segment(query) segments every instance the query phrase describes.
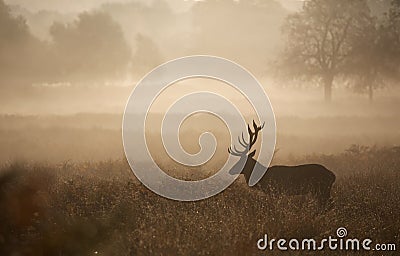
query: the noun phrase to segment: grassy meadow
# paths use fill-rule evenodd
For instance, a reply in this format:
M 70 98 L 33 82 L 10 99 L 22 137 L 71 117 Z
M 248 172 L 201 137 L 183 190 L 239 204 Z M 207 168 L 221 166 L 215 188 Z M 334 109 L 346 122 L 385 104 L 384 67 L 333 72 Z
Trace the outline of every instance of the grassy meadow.
M 308 255 L 374 255 L 381 256 L 400 255 L 400 0 L 158 0 L 0 0 L 0 256 L 169 255 L 220 255 L 224 256 L 281 255 L 299 256 Z M 323 209 L 311 194 L 291 196 L 264 192 L 247 185 L 242 176 L 221 193 L 205 200 L 190 202 L 173 201 L 153 193 L 135 177 L 127 162 L 124 152 L 122 134 L 123 120 L 143 124 L 145 128 L 134 126 L 130 133 L 144 136 L 152 159 L 169 176 L 184 180 L 201 180 L 216 174 L 228 159 L 228 146 L 235 145 L 266 165 L 258 154 L 271 137 L 267 136 L 248 136 L 249 147 L 235 140 L 253 120 L 265 128 L 260 133 L 273 131 L 273 118 L 262 114 L 272 106 L 276 123 L 276 145 L 271 165 L 322 164 L 336 175 L 328 207 Z M 336 238 L 338 228 L 347 228 L 347 238 L 372 239 L 371 248 L 378 244 L 397 246 L 395 251 L 340 251 L 327 248 L 323 251 L 298 251 L 260 250 L 256 244 L 267 234 L 269 239 L 314 239 L 318 242 L 331 236 Z M 328 173 L 325 169 L 313 166 L 303 172 L 301 167 L 291 178 L 303 175 L 302 184 L 311 183 L 307 191 L 322 192 L 323 176 L 332 181 L 332 175 L 318 175 L 318 171 Z M 199 166 L 191 166 L 194 162 L 188 155 L 165 147 L 162 136 L 179 140 L 181 148 L 189 154 L 196 154 L 203 148 L 216 149 L 209 161 Z M 154 168 L 143 155 L 143 143 L 130 147 L 139 164 Z M 245 122 L 240 126 L 230 122 L 224 123 L 239 113 Z M 217 145 L 211 140 L 200 138 L 206 132 L 213 134 Z M 254 79 L 258 80 L 267 97 L 255 86 Z M 170 185 L 163 180 L 157 180 L 157 186 Z M 173 159 L 185 159 L 182 164 Z M 138 143 L 128 137 L 129 143 Z M 125 110 L 130 118 L 124 119 Z
M 290 115 L 290 109 L 284 111 L 278 107 L 290 105 L 280 104 L 277 108 L 277 146 L 279 150 L 274 157 L 273 164 L 294 165 L 308 163 L 319 163 L 336 173 L 337 179 L 332 190 L 333 206 L 327 211 L 322 213 L 313 198 L 305 196 L 280 196 L 261 192 L 246 185 L 242 176 L 223 192 L 209 199 L 196 202 L 177 202 L 160 197 L 146 188 L 135 178 L 123 156 L 120 114 L 102 114 L 28 115 L 9 114 L 0 116 L 0 255 L 312 255 L 321 253 L 298 251 L 285 252 L 276 251 L 259 251 L 256 242 L 266 234 L 271 238 L 309 238 L 320 239 L 335 235 L 338 227 L 345 227 L 349 233 L 348 237 L 370 238 L 376 243 L 393 243 L 400 247 L 400 222 L 398 217 L 400 210 L 400 150 L 398 146 L 400 121 L 395 110 L 384 105 L 381 110 L 379 102 L 374 105 L 364 105 L 365 113 L 349 107 L 325 116 L 321 114 L 294 116 Z M 216 160 L 198 168 L 183 168 L 170 163 L 161 152 L 159 143 L 152 144 L 157 163 L 171 176 L 191 180 L 201 179 L 213 174 L 220 166 L 230 142 L 216 130 L 218 141 Z M 205 127 L 197 126 L 195 117 L 180 134 L 184 148 L 193 153 L 199 150 L 196 140 Z M 333 251 L 325 250 L 322 255 L 377 255 L 376 252 Z M 309 113 L 314 106 L 300 104 L 304 113 Z M 154 141 L 159 141 L 156 134 L 150 133 Z M 394 251 L 378 255 L 397 255 Z
M 246 185 L 242 176 L 225 191 L 209 199 L 196 202 L 177 202 L 163 198 L 151 192 L 134 178 L 125 160 L 95 161 L 78 162 L 66 161 L 59 163 L 10 162 L 2 166 L 0 182 L 1 191 L 0 198 L 0 254 L 5 255 L 279 255 L 283 254 L 298 255 L 314 255 L 315 252 L 300 252 L 259 251 L 255 243 L 266 233 L 271 237 L 320 239 L 330 235 L 335 236 L 337 228 L 344 227 L 349 231 L 349 237 L 370 238 L 377 243 L 400 243 L 399 197 L 400 191 L 400 147 L 364 147 L 353 145 L 341 153 L 333 154 L 312 154 L 288 160 L 293 164 L 306 162 L 321 163 L 336 173 L 337 179 L 333 189 L 333 207 L 322 214 L 312 198 L 268 195 Z M 338 252 L 326 250 L 322 255 L 377 255 L 363 251 Z M 396 255 L 396 252 L 386 252 L 378 255 Z

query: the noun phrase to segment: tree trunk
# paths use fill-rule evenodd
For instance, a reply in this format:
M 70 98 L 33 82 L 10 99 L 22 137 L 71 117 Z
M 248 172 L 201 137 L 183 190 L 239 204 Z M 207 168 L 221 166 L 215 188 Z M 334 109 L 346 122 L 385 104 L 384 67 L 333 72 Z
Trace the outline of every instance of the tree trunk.
M 368 90 L 369 102 L 372 103 L 373 101 L 373 88 L 372 83 L 368 85 Z
M 325 101 L 327 102 L 331 102 L 332 100 L 332 91 L 333 79 L 333 75 L 329 74 L 324 77 L 324 91 Z

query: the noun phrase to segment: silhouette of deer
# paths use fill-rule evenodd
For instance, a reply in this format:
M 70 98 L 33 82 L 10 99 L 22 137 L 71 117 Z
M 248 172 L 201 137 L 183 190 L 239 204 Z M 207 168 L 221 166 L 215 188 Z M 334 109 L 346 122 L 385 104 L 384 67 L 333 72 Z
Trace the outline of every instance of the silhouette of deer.
M 249 136 L 249 141 L 247 142 L 244 137 L 243 132 L 241 138 L 238 137 L 239 144 L 245 149 L 241 150 L 238 150 L 235 145 L 228 148 L 228 152 L 232 155 L 240 157 L 240 159 L 236 165 L 230 170 L 230 174 L 243 174 L 248 184 L 254 167 L 257 164 L 263 168 L 267 169 L 266 173 L 255 186 L 267 193 L 281 193 L 289 195 L 303 195 L 310 194 L 314 196 L 318 203 L 322 206 L 326 206 L 330 199 L 332 186 L 336 179 L 335 174 L 323 166 L 318 164 L 307 164 L 295 166 L 273 166 L 268 168 L 262 165 L 254 159 L 256 150 L 250 151 L 252 147 L 257 141 L 258 133 L 263 129 L 264 125 L 258 127 L 253 119 L 253 132 L 248 123 L 247 127 Z M 243 169 L 239 167 L 244 166 Z

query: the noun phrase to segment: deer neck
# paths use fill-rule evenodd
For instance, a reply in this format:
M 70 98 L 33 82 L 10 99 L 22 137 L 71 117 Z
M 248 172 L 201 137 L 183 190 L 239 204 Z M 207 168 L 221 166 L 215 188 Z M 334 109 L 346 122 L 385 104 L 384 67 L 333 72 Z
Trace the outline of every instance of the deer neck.
M 250 178 L 253 172 L 255 166 L 257 163 L 257 168 L 261 168 L 267 170 L 266 175 L 268 172 L 268 168 L 263 165 L 254 159 L 253 158 L 249 158 L 243 171 L 244 176 L 247 184 L 249 184 Z
M 249 184 L 249 182 L 252 172 L 257 161 L 251 157 L 249 157 L 247 161 L 243 170 L 243 173 L 247 184 Z

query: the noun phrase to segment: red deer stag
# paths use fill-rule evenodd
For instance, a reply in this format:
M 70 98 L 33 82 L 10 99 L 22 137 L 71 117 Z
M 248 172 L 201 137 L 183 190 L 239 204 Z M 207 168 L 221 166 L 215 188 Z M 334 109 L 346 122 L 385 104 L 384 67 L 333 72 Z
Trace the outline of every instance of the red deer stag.
M 253 127 L 254 131 L 251 130 L 250 125 L 248 125 L 249 141 L 247 142 L 242 134 L 242 138 L 238 137 L 240 145 L 245 148 L 242 150 L 238 150 L 235 146 L 227 148 L 229 153 L 240 158 L 239 162 L 230 170 L 230 174 L 235 174 L 242 173 L 244 176 L 248 184 L 254 167 L 257 164 L 266 169 L 267 169 L 266 173 L 256 185 L 260 189 L 267 193 L 284 193 L 288 195 L 302 195 L 311 194 L 316 198 L 320 205 L 325 206 L 330 199 L 331 188 L 336 178 L 332 172 L 323 166 L 318 164 L 307 164 L 296 166 L 273 166 L 268 168 L 257 162 L 254 158 L 256 150 L 249 153 L 252 147 L 257 142 L 258 133 L 263 129 L 264 125 L 258 127 L 253 119 Z M 237 166 L 245 166 L 241 169 Z

